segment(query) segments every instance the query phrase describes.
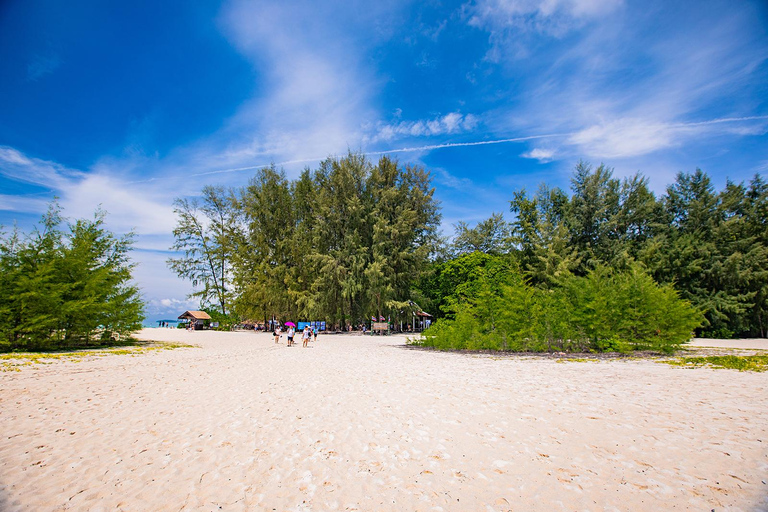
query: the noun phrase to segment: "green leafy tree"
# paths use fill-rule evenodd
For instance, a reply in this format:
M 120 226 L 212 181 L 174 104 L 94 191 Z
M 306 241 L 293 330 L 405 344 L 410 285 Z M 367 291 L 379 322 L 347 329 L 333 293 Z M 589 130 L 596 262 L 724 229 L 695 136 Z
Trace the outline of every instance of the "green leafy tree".
M 288 290 L 291 278 L 291 269 L 295 260 L 294 248 L 295 216 L 291 187 L 283 172 L 275 170 L 274 166 L 259 170 L 239 196 L 236 206 L 239 215 L 243 220 L 243 226 L 235 238 L 234 261 L 234 273 L 239 293 L 236 298 L 237 310 L 241 316 L 251 319 L 286 319 L 292 312 L 290 305 Z
M 0 238 L 0 310 L 4 314 L 0 321 L 1 347 L 5 349 L 50 349 L 92 345 L 112 340 L 116 336 L 124 336 L 141 327 L 144 306 L 136 286 L 132 284 L 131 273 L 134 267 L 129 258 L 133 242 L 133 234 L 119 238 L 104 228 L 105 213 L 98 210 L 93 219 L 82 219 L 70 224 L 66 232 L 60 228 L 63 221 L 58 203 L 53 203 L 42 220 L 41 227 L 24 237 L 16 230 L 9 236 Z
M 458 255 L 470 253 L 477 251 L 492 254 L 505 254 L 513 251 L 511 227 L 504 219 L 502 213 L 493 213 L 489 218 L 478 223 L 473 229 L 466 223 L 460 220 L 455 227 L 455 236 L 452 244 L 454 254 Z
M 182 256 L 169 258 L 166 263 L 179 277 L 189 280 L 198 289 L 189 296 L 199 298 L 203 305 L 214 304 L 223 314 L 227 314 L 231 297 L 232 263 L 234 249 L 232 241 L 237 224 L 237 215 L 232 197 L 221 187 L 205 186 L 202 191 L 202 198 L 179 198 L 174 201 L 174 211 L 177 216 L 177 225 L 173 232 L 174 240 L 171 250 L 179 252 Z

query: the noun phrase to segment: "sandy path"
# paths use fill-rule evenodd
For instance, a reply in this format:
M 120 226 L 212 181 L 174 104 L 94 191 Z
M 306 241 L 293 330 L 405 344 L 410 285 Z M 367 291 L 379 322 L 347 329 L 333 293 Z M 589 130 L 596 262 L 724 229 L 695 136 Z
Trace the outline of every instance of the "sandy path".
M 0 375 L 0 510 L 225 510 L 458 510 L 768 510 L 768 374 L 672 367 L 648 361 L 557 362 L 538 358 L 491 358 L 405 349 L 399 337 L 321 336 L 315 348 L 275 346 L 265 333 L 209 333 L 148 329 L 143 337 L 193 342 L 201 346 L 129 356 L 119 355 L 31 367 Z

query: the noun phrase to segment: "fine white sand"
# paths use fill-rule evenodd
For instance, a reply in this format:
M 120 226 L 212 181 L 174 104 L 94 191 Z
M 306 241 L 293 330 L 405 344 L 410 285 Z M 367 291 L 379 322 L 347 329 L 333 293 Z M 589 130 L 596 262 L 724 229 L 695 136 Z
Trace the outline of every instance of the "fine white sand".
M 768 339 L 739 339 L 735 340 L 727 339 L 718 339 L 694 338 L 689 344 L 690 347 L 708 347 L 734 349 L 753 349 L 768 350 Z
M 255 510 L 553 511 L 564 510 L 768 510 L 768 374 L 673 367 L 648 360 L 568 362 L 542 357 L 493 357 L 405 349 L 403 337 L 321 336 L 312 348 L 277 346 L 267 334 L 194 332 L 146 328 L 141 338 L 194 343 L 200 347 L 64 361 L 0 374 L 0 510 L 248 511 Z

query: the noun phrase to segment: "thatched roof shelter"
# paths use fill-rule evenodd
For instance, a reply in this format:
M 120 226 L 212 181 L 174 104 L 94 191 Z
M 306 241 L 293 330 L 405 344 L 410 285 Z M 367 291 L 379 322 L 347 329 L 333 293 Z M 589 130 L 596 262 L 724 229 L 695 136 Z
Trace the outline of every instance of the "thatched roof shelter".
M 210 321 L 211 317 L 207 313 L 203 311 L 186 311 L 177 318 L 180 320 L 189 320 L 189 327 L 195 330 L 200 330 L 204 329 L 206 325 L 206 321 Z
M 211 320 L 211 318 L 206 312 L 202 311 L 186 311 L 177 318 L 181 320 L 187 319 L 190 320 L 197 320 L 201 321 L 206 320 Z

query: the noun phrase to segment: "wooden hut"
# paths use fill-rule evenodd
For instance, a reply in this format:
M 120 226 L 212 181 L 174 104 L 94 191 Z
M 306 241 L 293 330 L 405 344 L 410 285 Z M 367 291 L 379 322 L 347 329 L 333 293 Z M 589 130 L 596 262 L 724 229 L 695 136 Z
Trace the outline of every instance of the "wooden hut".
M 187 320 L 191 323 L 193 330 L 202 330 L 204 326 L 206 321 L 210 321 L 211 317 L 207 313 L 203 311 L 186 311 L 177 318 L 180 320 Z

